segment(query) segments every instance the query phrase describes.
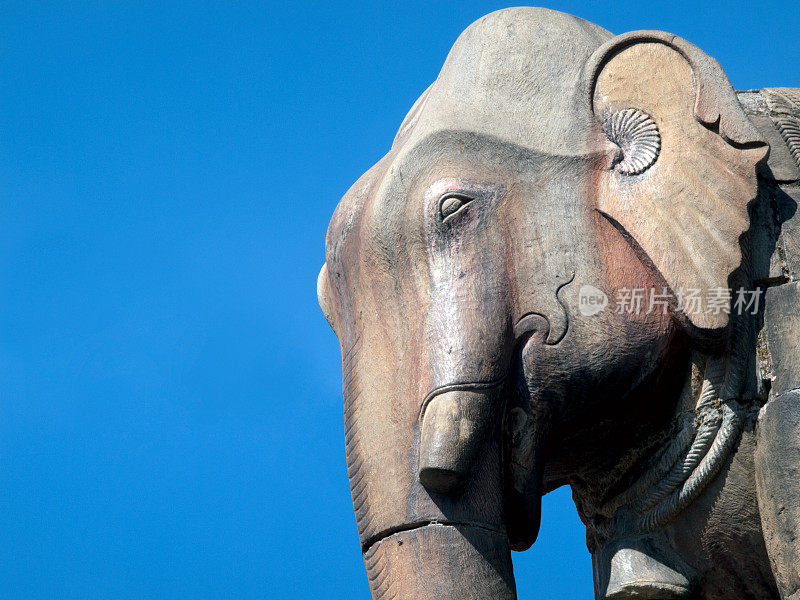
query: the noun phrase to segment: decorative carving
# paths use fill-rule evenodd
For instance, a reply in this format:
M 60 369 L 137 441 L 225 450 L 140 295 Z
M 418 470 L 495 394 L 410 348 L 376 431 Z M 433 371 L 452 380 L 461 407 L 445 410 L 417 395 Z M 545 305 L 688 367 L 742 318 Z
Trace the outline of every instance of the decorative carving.
M 657 159 L 660 149 L 660 136 L 657 125 L 650 115 L 638 109 L 631 108 L 616 112 L 606 119 L 603 125 L 603 131 L 612 142 L 619 146 L 622 152 L 621 159 L 615 164 L 615 168 L 620 172 L 627 175 L 638 175 L 650 167 Z
M 782 136 L 799 168 L 800 166 L 800 90 L 789 88 L 773 88 L 764 90 L 771 117 Z
M 477 598 L 516 599 L 509 550 L 525 550 L 538 536 L 542 494 L 569 483 L 593 558 L 595 594 L 599 600 L 793 598 L 800 587 L 800 402 L 797 390 L 800 284 L 795 279 L 800 243 L 797 189 L 777 184 L 796 180 L 800 91 L 785 88 L 735 93 L 718 63 L 695 46 L 671 34 L 649 31 L 615 35 L 585 21 L 546 9 L 518 8 L 494 12 L 466 30 L 454 45 L 438 77 L 407 116 L 390 152 L 351 188 L 332 217 L 318 289 L 321 307 L 341 342 L 347 464 L 358 532 L 374 599 L 430 600 Z M 778 159 L 766 165 L 769 144 Z
M 720 396 L 728 364 L 725 358 L 711 357 L 704 366 L 703 386 L 691 410 L 680 406 L 676 420 L 677 432 L 632 486 L 609 502 L 601 509 L 602 513 L 615 515 L 612 520 L 596 523 L 601 537 L 614 539 L 615 530 L 624 522 L 623 530 L 630 535 L 630 523 L 635 523 L 635 533 L 650 533 L 662 528 L 688 506 L 707 486 L 729 459 L 733 447 L 738 441 L 745 410 L 736 400 L 721 400 Z M 761 406 L 754 404 L 756 411 Z M 686 393 L 691 394 L 687 386 Z
M 800 167 L 800 119 L 789 117 L 784 118 L 776 118 L 775 120 L 779 130 L 797 163 Z

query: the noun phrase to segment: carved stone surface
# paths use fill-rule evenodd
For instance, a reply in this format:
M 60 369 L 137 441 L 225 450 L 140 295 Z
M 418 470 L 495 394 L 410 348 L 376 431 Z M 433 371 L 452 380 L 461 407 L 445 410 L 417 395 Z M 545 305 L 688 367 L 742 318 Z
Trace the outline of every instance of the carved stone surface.
M 800 90 L 789 88 L 766 88 L 764 92 L 771 116 L 778 130 L 781 134 L 790 152 L 799 167 L 800 165 Z
M 782 263 L 787 276 L 794 280 L 800 280 L 800 216 L 796 215 L 796 208 L 800 201 L 800 189 L 796 188 L 792 189 L 788 188 L 777 192 L 776 204 L 779 212 L 783 212 L 781 231 L 777 249 L 778 258 Z
M 771 150 L 768 163 L 769 169 L 762 172 L 762 176 L 784 183 L 800 181 L 800 137 L 797 132 L 800 125 L 800 104 L 797 100 L 797 91 L 785 88 L 738 92 L 738 98 L 753 124 L 756 126 L 770 145 Z
M 617 36 L 581 19 L 546 9 L 516 8 L 491 13 L 468 28 L 456 42 L 438 78 L 411 108 L 387 155 L 357 181 L 337 207 L 328 231 L 325 262 L 318 280 L 319 304 L 341 342 L 347 464 L 358 531 L 373 599 L 516 598 L 509 550 L 526 550 L 538 536 L 541 495 L 570 484 L 592 556 L 597 599 L 659 598 L 738 599 L 797 598 L 800 593 L 800 416 L 798 340 L 800 335 L 800 164 L 797 147 L 800 91 L 786 87 L 735 93 L 717 61 L 686 41 L 664 32 L 644 31 Z
M 655 162 L 660 151 L 660 136 L 657 125 L 650 115 L 638 109 L 629 108 L 614 113 L 603 123 L 603 130 L 607 137 L 623 151 L 619 162 L 614 166 L 617 170 L 626 175 L 637 175 L 643 172 Z
M 762 410 L 759 418 L 758 439 L 755 462 L 757 483 L 764 533 L 773 571 L 783 598 L 795 598 L 800 592 L 798 585 L 800 578 L 800 502 L 798 501 L 797 488 L 792 482 L 800 481 L 800 392 L 794 390 L 773 397 Z
M 777 286 L 768 290 L 766 296 L 765 329 L 768 349 L 773 362 L 774 375 L 771 387 L 773 394 L 779 395 L 791 390 L 800 389 L 800 283 L 794 281 L 783 285 Z

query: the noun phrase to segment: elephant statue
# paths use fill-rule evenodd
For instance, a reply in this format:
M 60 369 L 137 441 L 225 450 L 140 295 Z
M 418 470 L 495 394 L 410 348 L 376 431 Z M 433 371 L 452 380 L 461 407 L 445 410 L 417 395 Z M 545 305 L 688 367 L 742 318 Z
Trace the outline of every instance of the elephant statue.
M 568 484 L 587 532 L 596 599 L 800 599 L 800 215 L 800 90 L 783 87 L 736 93 L 717 61 L 680 37 L 654 30 L 615 35 L 585 20 L 541 8 L 513 8 L 492 13 L 471 25 L 458 37 L 437 79 L 409 111 L 388 153 L 356 182 L 337 206 L 327 233 L 326 260 L 317 282 L 319 304 L 341 343 L 347 467 L 359 537 L 373 599 L 516 599 L 510 550 L 525 551 L 538 537 L 542 495 Z

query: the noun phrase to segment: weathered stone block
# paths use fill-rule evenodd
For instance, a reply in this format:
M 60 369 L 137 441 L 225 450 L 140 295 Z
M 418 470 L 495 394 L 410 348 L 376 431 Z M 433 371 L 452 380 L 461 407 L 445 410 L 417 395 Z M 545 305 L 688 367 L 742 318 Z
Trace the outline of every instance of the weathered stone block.
M 771 356 L 775 377 L 772 388 L 773 394 L 781 394 L 789 390 L 800 388 L 800 284 L 793 282 L 767 289 L 766 298 L 765 328 L 768 349 Z
M 777 200 L 777 206 L 781 219 L 787 219 L 781 226 L 781 234 L 779 242 L 779 251 L 792 279 L 800 281 L 800 216 L 797 209 L 800 202 L 800 189 L 789 189 L 783 188 Z
M 796 483 L 800 478 L 800 392 L 792 391 L 772 398 L 761 410 L 757 428 L 757 447 L 755 452 L 756 482 L 759 493 L 759 506 L 762 516 L 762 526 L 771 564 L 783 598 L 795 598 L 800 582 L 800 499 Z
M 768 161 L 769 170 L 766 174 L 770 178 L 778 182 L 794 182 L 800 180 L 800 169 L 780 133 L 774 124 L 772 118 L 766 115 L 749 116 L 751 121 L 759 130 L 770 145 L 770 155 Z

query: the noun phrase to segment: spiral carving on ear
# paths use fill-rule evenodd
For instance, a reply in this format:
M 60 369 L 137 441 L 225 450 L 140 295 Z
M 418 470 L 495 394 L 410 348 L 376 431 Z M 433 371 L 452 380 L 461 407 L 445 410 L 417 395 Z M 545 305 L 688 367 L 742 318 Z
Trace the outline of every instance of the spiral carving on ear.
M 621 156 L 616 162 L 613 168 L 626 175 L 637 175 L 642 173 L 655 163 L 659 155 L 661 144 L 661 138 L 657 125 L 650 115 L 639 109 L 631 108 L 615 112 L 604 121 L 602 128 L 607 137 L 621 149 Z

